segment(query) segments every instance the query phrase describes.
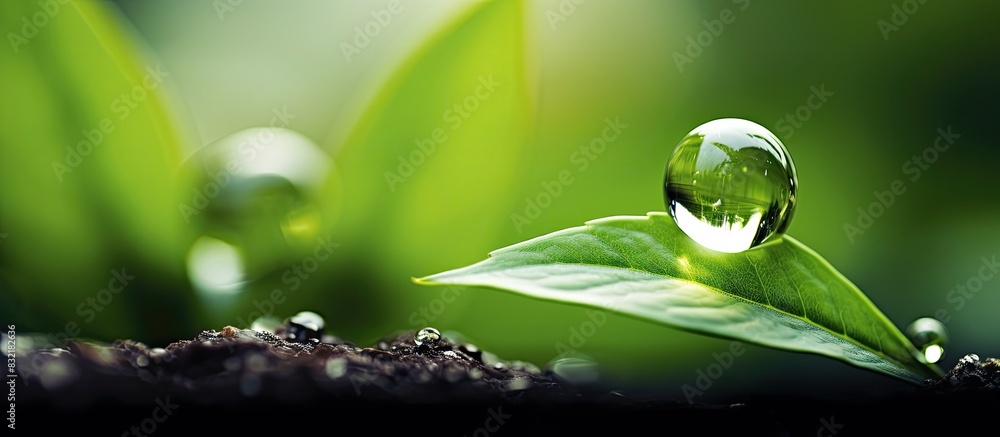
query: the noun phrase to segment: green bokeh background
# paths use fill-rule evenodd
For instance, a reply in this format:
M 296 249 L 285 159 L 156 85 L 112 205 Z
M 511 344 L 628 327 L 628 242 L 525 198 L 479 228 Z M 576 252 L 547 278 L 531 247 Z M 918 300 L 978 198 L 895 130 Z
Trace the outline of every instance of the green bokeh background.
M 982 258 L 1000 254 L 997 137 L 1000 62 L 1000 3 L 987 1 L 925 2 L 885 39 L 877 21 L 892 22 L 893 5 L 911 8 L 917 2 L 597 1 L 402 2 L 385 14 L 389 2 L 245 1 L 221 2 L 86 2 L 61 5 L 25 44 L 11 41 L 48 2 L 4 2 L 0 8 L 0 29 L 9 36 L 0 53 L 0 316 L 23 332 L 59 333 L 76 321 L 84 339 L 130 338 L 158 346 L 245 318 L 278 287 L 288 298 L 274 310 L 280 318 L 308 309 L 325 315 L 331 332 L 365 346 L 392 331 L 423 328 L 419 311 L 441 297 L 442 289 L 416 286 L 409 279 L 470 264 L 497 248 L 601 217 L 664 210 L 661 185 L 665 163 L 679 140 L 692 128 L 713 118 L 744 117 L 770 128 L 782 139 L 797 165 L 800 203 L 788 232 L 817 251 L 857 284 L 902 329 L 915 318 L 946 310 L 952 342 L 941 364 L 950 368 L 963 353 L 999 356 L 1000 279 L 990 281 L 960 308 L 948 293 L 977 273 Z M 201 148 L 242 129 L 267 126 L 276 108 L 296 115 L 286 127 L 316 142 L 336 169 L 336 182 L 320 195 L 337 208 L 310 231 L 340 245 L 295 291 L 281 275 L 311 254 L 314 246 L 256 246 L 248 256 L 272 260 L 234 296 L 208 298 L 191 286 L 187 253 L 204 228 L 186 223 L 177 211 L 206 176 L 181 165 Z M 456 331 L 499 356 L 544 364 L 586 319 L 585 309 L 528 299 L 490 290 L 466 289 L 427 322 L 442 330 Z M 611 378 L 664 386 L 677 392 L 730 343 L 613 315 L 579 350 L 602 364 Z M 750 347 L 723 377 L 727 389 L 768 391 L 776 380 L 800 390 L 856 382 L 878 385 L 888 379 L 823 358 Z M 57 176 L 51 165 L 108 116 L 116 127 L 74 171 Z M 908 189 L 863 233 L 850 240 L 843 229 L 898 178 Z M 87 324 L 76 306 L 105 287 L 113 269 L 124 268 L 136 278 Z M 962 136 L 914 181 L 901 168 L 934 143 L 938 128 L 950 128 Z M 147 68 L 159 66 L 170 75 L 123 119 L 113 109 L 115 99 L 142 83 Z M 538 217 L 517 227 L 511 218 L 565 170 L 574 178 Z M 385 172 L 391 172 L 439 127 L 448 135 L 403 182 L 388 184 Z M 457 128 L 447 112 L 489 77 L 501 84 Z M 813 86 L 834 93 L 791 132 L 777 123 L 806 103 Z M 607 118 L 628 126 L 584 167 L 578 153 L 602 132 Z M 347 57 L 344 50 L 377 17 L 392 17 L 364 47 Z M 726 8 L 736 17 L 709 39 L 704 21 L 717 20 Z M 701 52 L 685 53 L 702 32 Z M 697 54 L 679 69 L 675 56 Z M 269 217 L 242 217 L 271 225 Z

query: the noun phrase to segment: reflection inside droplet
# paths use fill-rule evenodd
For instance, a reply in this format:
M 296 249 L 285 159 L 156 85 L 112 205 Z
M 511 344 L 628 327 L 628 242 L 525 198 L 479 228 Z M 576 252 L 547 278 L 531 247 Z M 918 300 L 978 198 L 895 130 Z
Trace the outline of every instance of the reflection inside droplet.
M 942 357 L 944 353 L 944 348 L 939 345 L 928 345 L 923 351 L 925 359 L 929 363 L 935 363 L 939 361 Z
M 928 363 L 936 363 L 943 357 L 948 340 L 947 330 L 943 323 L 933 318 L 925 317 L 916 320 L 909 325 L 906 330 L 907 335 L 917 349 L 921 352 L 923 360 Z
M 432 327 L 427 327 L 420 330 L 416 333 L 415 332 L 414 341 L 417 346 L 421 346 L 426 344 L 432 346 L 441 339 L 441 333 L 436 329 Z
M 710 121 L 699 126 L 686 135 L 676 147 L 668 163 L 663 186 L 667 210 L 682 231 L 704 247 L 721 252 L 741 252 L 777 238 L 788 228 L 796 202 L 797 181 L 794 166 L 784 146 L 776 136 L 765 128 L 748 120 L 728 118 Z
M 241 291 L 244 277 L 244 269 L 242 257 L 237 248 L 223 241 L 213 238 L 203 236 L 196 241 L 189 251 L 187 263 L 188 274 L 192 283 L 197 290 L 205 294 L 234 294 Z

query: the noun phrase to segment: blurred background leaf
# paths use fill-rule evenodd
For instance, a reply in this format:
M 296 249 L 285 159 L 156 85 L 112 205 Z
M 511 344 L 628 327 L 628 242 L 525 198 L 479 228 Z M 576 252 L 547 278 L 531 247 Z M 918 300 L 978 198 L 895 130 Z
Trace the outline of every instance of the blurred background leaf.
M 65 335 L 77 330 L 65 324 L 75 322 L 85 336 L 110 337 L 125 329 L 139 336 L 159 337 L 184 332 L 178 328 L 195 321 L 182 268 L 182 255 L 188 231 L 173 217 L 178 190 L 176 170 L 186 133 L 175 121 L 164 92 L 162 64 L 138 56 L 137 36 L 129 31 L 122 16 L 107 4 L 88 2 L 66 4 L 13 2 L 4 5 L 2 26 L 22 36 L 21 40 L 7 36 L 12 46 L 2 52 L 3 129 L 0 133 L 0 177 L 3 187 L 0 206 L 4 234 L 2 271 L 9 284 L 4 291 L 4 316 L 32 328 Z M 116 275 L 136 277 L 125 286 L 130 293 L 97 295 Z
M 58 333 L 69 320 L 82 324 L 82 336 L 107 340 L 126 337 L 157 344 L 246 319 L 280 289 L 288 298 L 271 306 L 280 318 L 308 308 L 324 315 L 332 332 L 363 345 L 391 331 L 431 326 L 459 332 L 500 356 L 545 363 L 587 318 L 583 309 L 469 288 L 447 304 L 438 290 L 419 288 L 408 279 L 476 262 L 493 249 L 600 217 L 664 210 L 661 185 L 665 163 L 677 142 L 692 128 L 710 119 L 741 116 L 769 127 L 783 140 L 798 167 L 801 199 L 789 233 L 818 252 L 855 283 L 901 328 L 915 318 L 945 311 L 953 343 L 942 362 L 946 368 L 966 352 L 998 356 L 992 309 L 1000 305 L 1000 281 L 987 281 L 970 299 L 952 292 L 1000 249 L 994 125 L 998 121 L 996 76 L 1000 69 L 1000 30 L 990 22 L 1000 5 L 983 1 L 925 2 L 885 39 L 876 22 L 893 20 L 891 0 L 860 4 L 738 1 L 518 2 L 276 2 L 88 2 L 63 5 L 27 43 L 0 51 L 4 123 L 0 139 L 0 276 L 3 318 L 17 321 L 19 329 Z M 203 229 L 185 222 L 178 209 L 205 178 L 185 165 L 236 132 L 268 125 L 276 110 L 296 115 L 285 126 L 322 149 L 339 181 L 322 184 L 338 210 L 310 232 L 340 244 L 304 278 L 298 274 L 318 245 L 271 243 L 237 252 L 246 259 L 274 254 L 270 268 L 249 274 L 238 294 L 208 299 L 193 286 L 188 255 Z M 658 382 L 678 390 L 729 343 L 614 316 L 579 348 L 620 379 Z M 724 377 L 730 390 L 772 390 L 776 378 L 797 389 L 837 386 L 848 379 L 877 386 L 879 377 L 815 357 L 750 348 Z M 60 182 L 51 166 L 106 116 L 117 126 L 82 164 Z M 112 269 L 124 267 L 137 278 L 87 325 L 76 307 L 107 285 Z M 898 178 L 908 189 L 862 234 L 848 239 L 843 224 L 850 223 Z M 111 107 L 116 99 L 142 82 L 146 67 L 160 65 L 170 75 L 121 121 Z M 913 182 L 902 166 L 929 147 L 947 126 L 962 136 Z M 20 35 L 42 4 L 4 2 L 0 29 Z M 790 131 L 778 122 L 807 104 L 814 86 L 834 93 Z M 557 197 L 529 218 L 546 186 L 568 174 Z M 418 141 L 432 138 L 437 128 L 446 136 L 421 162 Z M 626 126 L 613 141 L 598 142 L 609 120 Z M 475 97 L 482 77 L 500 83 L 487 98 Z M 455 104 L 477 107 L 457 124 Z M 718 36 L 707 29 L 730 10 Z M 400 157 L 414 168 L 402 177 Z M 676 54 L 692 59 L 678 68 Z M 386 172 L 404 179 L 391 185 Z

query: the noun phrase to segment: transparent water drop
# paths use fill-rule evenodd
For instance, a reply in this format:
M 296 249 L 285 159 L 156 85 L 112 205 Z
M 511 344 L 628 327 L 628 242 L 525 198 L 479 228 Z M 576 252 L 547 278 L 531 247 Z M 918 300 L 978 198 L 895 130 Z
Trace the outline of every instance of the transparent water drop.
M 180 218 L 201 238 L 190 251 L 188 263 L 189 275 L 198 290 L 225 294 L 243 291 L 246 283 L 280 272 L 311 255 L 322 245 L 320 241 L 329 237 L 338 212 L 337 203 L 340 197 L 339 176 L 329 156 L 307 137 L 287 129 L 269 128 L 252 128 L 237 132 L 196 150 L 180 167 L 180 179 L 188 185 L 178 206 Z M 210 261 L 218 267 L 205 266 Z
M 933 318 L 926 317 L 917 319 L 908 326 L 906 330 L 906 334 L 916 347 L 922 354 L 924 361 L 928 363 L 936 363 L 942 358 L 945 351 L 944 348 L 947 344 L 948 340 L 947 330 L 943 323 Z
M 432 327 L 427 327 L 420 330 L 416 333 L 415 332 L 414 341 L 417 346 L 421 346 L 425 344 L 432 345 L 437 342 L 441 339 L 441 333 L 436 329 Z
M 285 340 L 293 342 L 306 343 L 312 340 L 319 340 L 322 331 L 325 327 L 325 321 L 319 314 L 309 311 L 302 311 L 287 319 L 282 335 Z
M 289 324 L 296 324 L 308 329 L 315 331 L 320 331 L 324 329 L 325 325 L 325 320 L 317 313 L 309 311 L 302 311 L 289 319 Z
M 976 354 L 968 354 L 959 360 L 959 364 L 965 365 L 976 364 L 980 362 L 980 357 Z
M 777 238 L 787 229 L 794 211 L 798 183 L 792 160 L 781 141 L 767 129 L 751 121 L 733 118 L 714 120 L 698 126 L 684 137 L 674 151 L 668 163 L 664 180 L 664 191 L 667 210 L 682 231 L 704 247 L 721 252 L 741 252 Z

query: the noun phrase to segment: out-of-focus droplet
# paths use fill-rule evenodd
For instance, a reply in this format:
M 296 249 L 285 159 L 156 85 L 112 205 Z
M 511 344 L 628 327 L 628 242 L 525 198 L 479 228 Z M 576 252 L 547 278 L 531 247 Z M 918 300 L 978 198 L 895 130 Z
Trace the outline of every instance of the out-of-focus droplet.
M 196 241 L 190 250 L 187 263 L 189 277 L 196 290 L 206 295 L 218 295 L 235 294 L 242 290 L 244 278 L 244 266 L 242 254 L 239 249 L 219 239 L 203 236 Z
M 546 371 L 567 382 L 575 384 L 587 384 L 597 382 L 600 376 L 598 364 L 592 360 L 580 357 L 568 356 L 570 357 L 560 357 L 555 359 L 546 365 Z
M 779 237 L 787 229 L 794 211 L 798 184 L 795 169 L 790 156 L 781 141 L 766 128 L 748 120 L 729 118 L 710 121 L 699 126 L 686 135 L 676 147 L 668 163 L 663 187 L 667 210 L 682 231 L 704 247 L 721 252 L 741 252 Z
M 414 375 L 412 376 L 415 382 L 420 383 L 427 383 L 433 379 L 433 375 L 429 372 L 421 369 L 416 371 Z
M 462 380 L 466 377 L 466 373 L 464 368 L 457 366 L 453 366 L 449 365 L 444 367 L 442 374 L 445 380 L 451 383 L 456 383 Z
M 271 316 L 264 316 L 258 318 L 253 321 L 250 328 L 254 331 L 268 332 L 269 333 L 274 334 L 283 326 L 281 321 L 277 317 Z
M 263 372 L 269 368 L 270 364 L 267 358 L 261 354 L 253 353 L 246 357 L 245 358 L 245 366 L 249 371 L 256 372 Z
M 417 346 L 427 345 L 432 346 L 438 342 L 441 338 L 441 333 L 436 329 L 432 327 L 427 327 L 420 330 L 416 333 L 414 337 L 414 341 Z
M 42 367 L 39 373 L 39 378 L 43 387 L 48 390 L 55 390 L 72 383 L 78 378 L 79 372 L 73 362 L 67 359 L 55 359 L 45 363 Z
M 328 376 L 332 379 L 338 378 L 342 376 L 347 372 L 348 366 L 347 360 L 343 358 L 334 358 L 326 361 L 325 367 L 325 371 Z
M 163 348 L 153 348 L 149 350 L 149 355 L 155 362 L 159 363 L 173 360 L 172 359 L 172 353 Z
M 541 370 L 534 364 L 529 362 L 518 360 L 512 360 L 509 364 L 510 369 L 512 370 L 535 374 L 540 374 Z
M 503 362 L 497 355 L 493 353 L 488 351 L 480 350 L 479 354 L 482 362 L 487 365 L 492 366 Z
M 508 391 L 516 391 L 525 390 L 531 387 L 532 383 L 531 378 L 523 377 L 517 377 L 508 380 L 505 388 Z
M 469 375 L 470 379 L 475 380 L 473 381 L 478 380 L 482 378 L 483 374 L 482 370 L 478 368 L 473 368 L 469 370 Z
M 441 333 L 442 337 L 446 338 L 452 342 L 456 344 L 466 343 L 469 341 L 464 334 L 459 331 L 453 330 L 443 330 Z
M 331 237 L 330 232 L 337 216 L 337 203 L 340 197 L 339 179 L 331 158 L 306 137 L 291 130 L 278 128 L 253 128 L 237 132 L 199 149 L 186 159 L 181 170 L 192 185 L 186 191 L 178 210 L 183 222 L 192 227 L 194 233 L 232 248 L 227 256 L 232 259 L 232 253 L 239 253 L 239 269 L 229 268 L 221 270 L 200 266 L 205 260 L 193 246 L 188 264 L 191 280 L 198 287 L 207 277 L 216 281 L 208 283 L 217 289 L 241 291 L 234 287 L 225 288 L 226 284 L 252 281 L 287 268 L 291 264 L 301 261 L 317 250 L 324 251 L 322 241 Z M 215 243 L 214 248 L 224 247 Z
M 907 335 L 917 349 L 921 351 L 924 361 L 928 363 L 936 363 L 943 357 L 948 340 L 947 330 L 943 323 L 933 318 L 925 317 L 916 320 L 909 325 L 906 330 Z
M 459 346 L 459 350 L 463 352 L 471 358 L 478 361 L 483 362 L 483 353 L 478 347 L 470 343 L 466 343 Z
M 16 337 L 17 340 L 13 342 L 9 342 L 10 337 L 5 334 L 3 336 L 2 344 L 6 345 L 13 344 L 15 345 L 15 355 L 25 355 L 34 350 L 37 339 L 30 335 L 23 335 Z

